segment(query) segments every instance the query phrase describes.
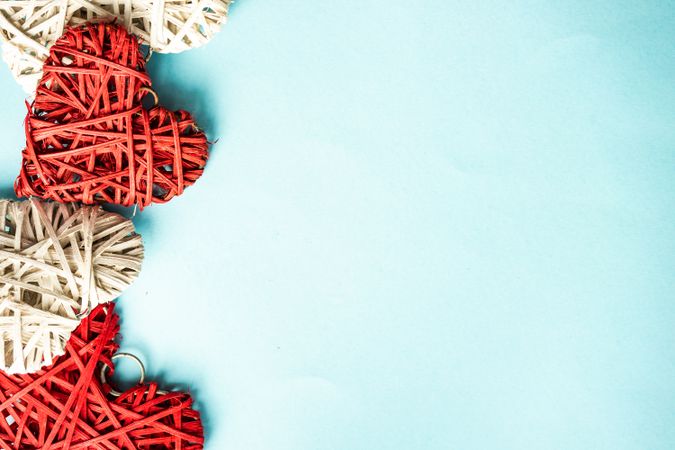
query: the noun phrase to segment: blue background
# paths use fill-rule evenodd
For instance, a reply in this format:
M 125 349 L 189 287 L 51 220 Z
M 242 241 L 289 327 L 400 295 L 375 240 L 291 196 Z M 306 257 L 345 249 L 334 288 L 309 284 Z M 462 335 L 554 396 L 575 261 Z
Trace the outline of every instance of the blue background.
M 176 56 L 153 55 L 150 68 L 164 105 L 192 110 L 215 143 L 205 176 L 176 201 L 144 210 L 134 220 L 147 245 L 147 258 L 139 281 L 120 299 L 125 348 L 142 356 L 153 379 L 194 392 L 207 425 L 208 449 L 250 450 L 495 449 L 675 449 L 675 247 L 675 8 L 672 2 L 595 1 L 525 2 L 240 0 L 232 9 L 229 23 L 208 46 Z M 8 197 L 18 170 L 23 139 L 24 96 L 6 69 L 2 71 L 0 193 Z

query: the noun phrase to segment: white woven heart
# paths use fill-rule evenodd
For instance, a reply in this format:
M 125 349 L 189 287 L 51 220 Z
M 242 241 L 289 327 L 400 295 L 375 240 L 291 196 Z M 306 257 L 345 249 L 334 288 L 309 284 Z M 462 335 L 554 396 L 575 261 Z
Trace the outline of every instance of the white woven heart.
M 78 25 L 91 21 L 117 19 L 132 33 L 136 35 L 154 51 L 165 53 L 175 53 L 200 46 L 210 40 L 227 18 L 228 8 L 232 0 L 0 0 L 0 38 L 3 43 L 3 58 L 10 68 L 14 76 L 28 93 L 33 93 L 41 76 L 43 61 L 47 58 L 49 49 L 63 33 L 65 26 Z
M 4 357 L 0 358 L 0 368 L 12 372 L 25 373 L 34 371 L 50 363 L 53 357 L 61 355 L 68 337 L 81 318 L 98 305 L 113 300 L 138 277 L 143 258 L 143 244 L 131 221 L 97 206 L 85 206 L 28 200 L 20 202 L 0 200 L 0 327 Z M 19 351 L 18 342 L 24 346 Z
M 19 373 L 32 373 L 44 366 L 51 365 L 54 359 L 64 353 L 65 347 L 72 331 L 76 328 L 80 321 L 75 319 L 69 319 L 5 298 L 0 300 L 0 368 L 10 374 Z

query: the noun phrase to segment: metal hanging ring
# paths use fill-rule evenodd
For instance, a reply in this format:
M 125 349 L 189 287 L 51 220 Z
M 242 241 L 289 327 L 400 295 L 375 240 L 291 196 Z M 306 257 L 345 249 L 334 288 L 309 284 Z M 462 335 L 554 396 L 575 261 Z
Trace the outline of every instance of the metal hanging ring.
M 159 104 L 159 98 L 157 93 L 152 89 L 148 87 L 144 86 L 139 89 L 139 92 L 143 92 L 152 96 L 154 101 L 154 105 L 152 106 L 158 106 Z
M 123 358 L 127 358 L 133 360 L 138 366 L 140 370 L 140 376 L 139 380 L 137 384 L 142 385 L 145 380 L 145 368 L 141 360 L 133 354 L 121 352 L 116 354 L 112 356 L 112 360 Z M 103 364 L 100 374 L 100 379 L 103 384 L 108 384 L 110 387 L 110 393 L 112 396 L 119 397 L 123 393 L 117 390 L 110 384 L 106 378 L 106 373 L 109 368 L 108 364 Z

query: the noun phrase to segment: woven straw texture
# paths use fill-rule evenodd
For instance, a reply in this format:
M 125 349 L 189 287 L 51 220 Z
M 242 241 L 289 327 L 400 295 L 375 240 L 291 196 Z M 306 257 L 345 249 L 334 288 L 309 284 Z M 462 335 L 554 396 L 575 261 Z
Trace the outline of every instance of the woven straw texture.
M 98 207 L 53 203 L 33 199 L 21 202 L 0 200 L 0 347 L 0 368 L 11 373 L 29 373 L 53 362 L 53 358 L 62 354 L 69 335 L 83 317 L 98 305 L 113 300 L 138 277 L 144 254 L 141 238 L 135 231 L 132 222 L 117 214 L 107 212 Z
M 44 73 L 26 121 L 26 146 L 20 175 L 15 185 L 17 196 L 35 196 L 62 202 L 79 202 L 90 204 L 107 202 L 126 206 L 137 205 L 142 208 L 153 203 L 163 203 L 180 194 L 202 175 L 208 156 L 209 141 L 188 112 L 182 111 L 173 112 L 159 106 L 147 109 L 140 104 L 149 91 L 150 81 L 137 40 L 122 27 L 110 24 L 97 24 L 68 29 L 52 48 L 44 66 Z
M 111 386 L 100 381 L 98 376 L 103 364 L 114 368 L 112 357 L 118 347 L 114 340 L 119 330 L 118 317 L 111 306 L 104 305 L 97 308 L 74 332 L 67 346 L 67 352 L 50 367 L 33 375 L 13 376 L 0 372 L 0 448 L 29 450 L 40 449 L 118 449 L 170 449 L 193 450 L 202 449 L 204 440 L 202 424 L 198 412 L 192 409 L 192 398 L 186 393 L 160 391 L 155 383 L 137 386 L 117 397 L 110 395 Z
M 33 0 L 0 0 L 0 36 L 3 42 L 3 58 L 10 68 L 14 76 L 28 93 L 33 93 L 41 76 L 42 62 L 47 58 L 50 47 L 60 38 L 67 26 L 78 25 L 95 20 L 110 20 L 115 18 L 131 32 L 137 36 L 154 51 L 165 53 L 174 53 L 200 46 L 209 41 L 225 21 L 231 0 Z

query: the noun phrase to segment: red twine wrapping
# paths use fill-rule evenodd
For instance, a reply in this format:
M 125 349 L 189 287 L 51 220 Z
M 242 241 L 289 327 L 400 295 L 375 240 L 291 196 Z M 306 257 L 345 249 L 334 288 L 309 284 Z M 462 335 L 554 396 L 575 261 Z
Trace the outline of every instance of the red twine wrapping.
M 204 133 L 199 130 L 190 114 L 184 111 L 173 112 L 157 106 L 147 110 L 141 104 L 142 98 L 148 94 L 151 82 L 145 68 L 145 61 L 136 39 L 120 26 L 106 23 L 68 29 L 50 50 L 50 54 L 43 67 L 44 73 L 26 119 L 26 141 L 21 172 L 14 186 L 18 196 L 36 196 L 63 202 L 78 201 L 87 204 L 106 202 L 128 206 L 136 204 L 143 207 L 153 203 L 163 203 L 180 194 L 201 176 L 208 157 L 208 142 Z
M 66 353 L 51 366 L 34 374 L 10 376 L 0 370 L 0 448 L 7 450 L 57 449 L 62 450 L 91 449 L 119 450 L 124 449 L 171 449 L 194 450 L 203 448 L 203 431 L 199 413 L 191 408 L 192 400 L 188 394 L 179 392 L 160 392 L 154 383 L 135 387 L 112 400 L 109 394 L 110 386 L 99 381 L 99 374 L 103 364 L 113 368 L 112 357 L 118 347 L 114 339 L 119 330 L 118 317 L 113 310 L 113 304 L 98 306 L 78 327 L 68 343 Z

